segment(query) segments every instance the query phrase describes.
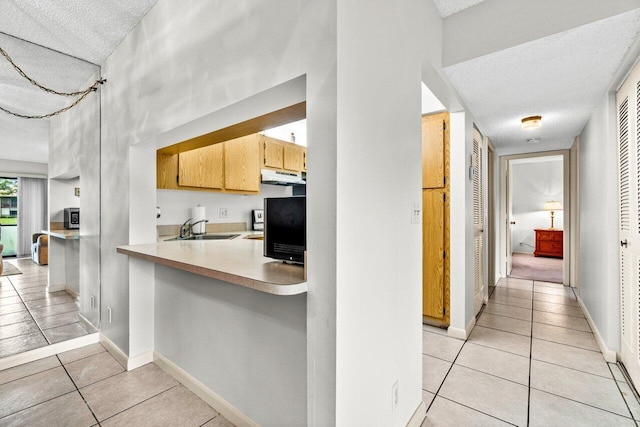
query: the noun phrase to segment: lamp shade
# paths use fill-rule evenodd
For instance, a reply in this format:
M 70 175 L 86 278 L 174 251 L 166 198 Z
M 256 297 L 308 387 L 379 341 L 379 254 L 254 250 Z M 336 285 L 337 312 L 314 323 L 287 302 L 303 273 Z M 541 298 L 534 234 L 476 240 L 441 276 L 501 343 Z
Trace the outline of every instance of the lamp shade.
M 545 204 L 543 210 L 550 211 L 554 211 L 563 210 L 561 203 L 557 201 L 552 200 L 545 202 Z

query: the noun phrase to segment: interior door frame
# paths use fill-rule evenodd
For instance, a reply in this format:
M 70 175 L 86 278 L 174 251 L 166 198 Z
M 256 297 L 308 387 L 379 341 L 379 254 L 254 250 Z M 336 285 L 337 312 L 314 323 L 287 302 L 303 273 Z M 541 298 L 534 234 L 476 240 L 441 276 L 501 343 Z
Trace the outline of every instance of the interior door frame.
M 573 210 L 571 194 L 572 190 L 570 183 L 571 171 L 571 161 L 570 150 L 558 150 L 526 153 L 502 156 L 500 157 L 501 171 L 501 189 L 500 232 L 501 240 L 500 245 L 501 249 L 500 270 L 501 277 L 505 277 L 510 273 L 507 271 L 507 265 L 511 264 L 511 254 L 507 250 L 509 246 L 506 239 L 510 239 L 509 226 L 510 217 L 509 216 L 511 200 L 509 190 L 511 186 L 510 162 L 513 160 L 539 157 L 562 156 L 563 160 L 563 254 L 563 284 L 568 285 L 575 286 L 570 277 L 571 270 L 576 268 L 571 266 L 575 262 L 571 256 L 572 248 L 576 245 L 573 236 L 578 233 L 572 233 L 572 224 L 571 220 Z
M 487 233 L 485 233 L 486 239 L 486 257 L 487 261 L 486 276 L 486 282 L 487 286 L 485 287 L 488 292 L 488 286 L 495 286 L 497 281 L 496 274 L 496 217 L 495 202 L 496 195 L 495 186 L 496 182 L 495 169 L 496 150 L 488 137 L 485 137 L 487 150 L 486 160 L 487 164 L 486 171 L 487 174 L 485 195 L 486 199 L 485 207 L 486 211 L 486 219 L 485 221 Z

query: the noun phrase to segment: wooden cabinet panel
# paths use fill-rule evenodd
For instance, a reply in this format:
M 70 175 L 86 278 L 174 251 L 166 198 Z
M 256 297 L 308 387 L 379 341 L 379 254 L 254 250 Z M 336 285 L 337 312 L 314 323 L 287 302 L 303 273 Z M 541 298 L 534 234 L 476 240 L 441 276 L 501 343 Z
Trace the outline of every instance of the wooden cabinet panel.
M 180 153 L 178 162 L 179 168 L 179 185 L 184 186 L 219 189 L 224 188 L 224 145 L 220 143 Z
M 261 179 L 260 174 L 260 148 L 258 135 L 252 135 L 224 142 L 224 163 L 225 179 L 224 186 L 226 190 L 233 190 L 259 192 Z
M 292 144 L 283 144 L 283 155 L 284 161 L 283 168 L 290 171 L 301 172 L 304 168 L 304 154 L 305 150 L 303 146 Z
M 284 163 L 284 147 L 283 143 L 279 141 L 269 137 L 264 137 L 263 152 L 263 166 L 270 168 L 283 169 Z
M 178 154 L 164 154 L 157 152 L 157 189 L 178 189 L 177 179 L 178 175 Z
M 445 191 L 440 189 L 433 190 L 424 188 L 423 193 L 423 315 L 438 319 L 444 319 L 445 315 L 445 260 L 444 256 L 445 246 Z
M 447 113 L 424 116 L 422 120 L 422 188 L 441 188 L 445 186 L 445 141 L 446 121 Z

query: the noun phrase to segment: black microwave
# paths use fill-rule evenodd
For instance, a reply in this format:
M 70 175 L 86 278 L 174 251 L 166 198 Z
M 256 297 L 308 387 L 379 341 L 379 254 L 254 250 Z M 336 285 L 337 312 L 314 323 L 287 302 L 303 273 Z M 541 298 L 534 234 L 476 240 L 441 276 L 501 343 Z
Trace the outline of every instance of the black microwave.
M 79 208 L 64 208 L 64 229 L 80 229 L 80 215 Z

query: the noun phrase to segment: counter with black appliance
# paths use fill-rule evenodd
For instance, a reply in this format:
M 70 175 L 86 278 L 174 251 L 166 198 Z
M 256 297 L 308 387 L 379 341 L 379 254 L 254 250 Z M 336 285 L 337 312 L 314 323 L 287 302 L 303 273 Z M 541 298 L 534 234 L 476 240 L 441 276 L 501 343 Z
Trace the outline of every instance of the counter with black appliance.
M 263 241 L 250 238 L 251 233 L 242 233 L 237 238 L 226 240 L 190 240 L 168 241 L 148 244 L 121 246 L 116 249 L 119 253 L 203 276 L 220 280 L 237 285 L 275 295 L 294 295 L 306 293 L 307 288 L 303 265 L 287 264 L 263 256 Z

